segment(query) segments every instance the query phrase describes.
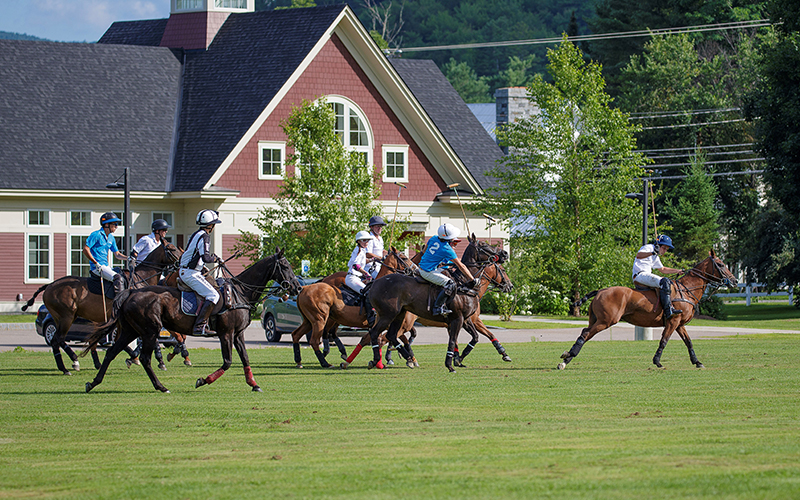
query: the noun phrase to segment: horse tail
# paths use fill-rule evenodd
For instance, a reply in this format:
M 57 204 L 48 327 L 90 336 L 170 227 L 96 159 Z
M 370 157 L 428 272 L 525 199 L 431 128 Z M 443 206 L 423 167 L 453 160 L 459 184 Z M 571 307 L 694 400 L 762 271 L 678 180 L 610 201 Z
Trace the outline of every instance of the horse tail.
M 596 290 L 589 293 L 582 298 L 577 301 L 573 303 L 573 306 L 579 307 L 587 301 L 595 296 L 596 296 L 599 291 L 600 290 Z
M 87 347 L 81 352 L 81 356 L 85 356 L 89 352 L 96 349 L 102 339 L 114 332 L 117 327 L 118 319 L 115 315 L 105 323 L 97 327 L 94 332 L 89 335 L 85 340 L 87 343 Z
M 115 296 L 112 307 L 112 311 L 111 318 L 109 318 L 109 321 L 115 319 L 119 314 L 119 310 L 124 301 L 127 299 L 131 292 L 131 288 L 125 288 L 119 293 Z
M 22 311 L 26 311 L 29 307 L 33 305 L 34 302 L 36 297 L 50 285 L 46 284 L 39 288 L 27 302 L 26 304 L 21 307 Z

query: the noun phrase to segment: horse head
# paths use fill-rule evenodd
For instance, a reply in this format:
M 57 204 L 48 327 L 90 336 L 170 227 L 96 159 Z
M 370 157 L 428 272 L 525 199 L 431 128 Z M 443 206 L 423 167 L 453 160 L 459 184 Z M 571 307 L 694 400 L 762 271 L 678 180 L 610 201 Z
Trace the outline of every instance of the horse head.
M 282 288 L 288 291 L 290 295 L 296 295 L 300 293 L 302 287 L 284 254 L 284 250 L 276 246 L 276 252 L 273 257 L 275 258 L 275 267 L 272 278 L 279 283 Z
M 712 286 L 717 287 L 734 287 L 738 285 L 738 281 L 734 275 L 719 257 L 718 258 L 712 248 L 708 257 L 695 266 L 689 273 L 698 277 L 708 282 Z
M 500 250 L 484 241 L 479 241 L 474 234 L 468 238 L 469 244 L 462 257 L 462 262 L 469 267 L 478 267 L 480 270 L 480 275 L 487 278 L 491 284 L 504 293 L 510 292 L 514 287 L 501 263 L 507 261 L 508 253 L 504 250 Z
M 390 246 L 390 250 L 382 260 L 382 264 L 395 271 L 407 275 L 413 275 L 417 266 L 402 252 L 398 251 L 394 246 Z

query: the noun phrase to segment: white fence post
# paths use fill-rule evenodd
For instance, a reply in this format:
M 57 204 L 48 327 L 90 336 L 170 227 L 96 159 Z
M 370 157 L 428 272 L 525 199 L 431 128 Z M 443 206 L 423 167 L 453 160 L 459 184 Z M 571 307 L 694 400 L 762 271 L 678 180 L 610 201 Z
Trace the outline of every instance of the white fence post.
M 765 286 L 763 284 L 757 283 L 737 284 L 739 288 L 744 287 L 744 292 L 734 293 L 723 293 L 715 294 L 721 297 L 741 297 L 745 298 L 746 305 L 750 306 L 753 297 L 776 297 L 787 296 L 789 304 L 793 304 L 793 287 L 789 286 L 786 291 L 766 292 L 754 292 L 753 288 Z M 783 289 L 786 285 L 779 286 Z

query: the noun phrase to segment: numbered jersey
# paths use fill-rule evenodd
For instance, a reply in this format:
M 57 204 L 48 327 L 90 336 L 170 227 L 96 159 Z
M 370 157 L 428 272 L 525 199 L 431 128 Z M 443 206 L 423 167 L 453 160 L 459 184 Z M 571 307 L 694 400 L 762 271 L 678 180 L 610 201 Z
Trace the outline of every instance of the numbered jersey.
M 448 241 L 439 239 L 439 236 L 434 236 L 429 239 L 426 247 L 425 252 L 419 264 L 420 268 L 429 272 L 434 270 L 440 263 L 447 262 L 458 257 Z

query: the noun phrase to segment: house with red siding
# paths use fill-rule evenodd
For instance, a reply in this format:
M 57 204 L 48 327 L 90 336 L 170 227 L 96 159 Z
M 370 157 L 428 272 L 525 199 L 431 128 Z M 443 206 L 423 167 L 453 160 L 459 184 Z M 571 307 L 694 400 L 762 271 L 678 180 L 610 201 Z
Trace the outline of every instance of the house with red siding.
M 222 222 L 212 234 L 212 251 L 227 258 L 241 231 L 257 231 L 250 219 L 273 202 L 286 169 L 287 140 L 280 125 L 295 105 L 324 96 L 339 116 L 346 147 L 363 153 L 369 163 L 384 171 L 381 201 L 385 217 L 392 218 L 397 200 L 396 181 L 408 185 L 399 200 L 399 215 L 412 221 L 412 230 L 430 237 L 443 221 L 465 226 L 459 203 L 483 194 L 495 181 L 485 174 L 503 154 L 432 61 L 389 59 L 381 51 L 347 5 L 254 12 L 252 0 L 229 2 L 180 2 L 173 0 L 169 19 L 113 23 L 97 44 L 0 40 L 0 172 L 0 247 L 7 266 L 0 278 L 0 306 L 15 311 L 15 302 L 61 276 L 87 274 L 88 264 L 80 251 L 88 234 L 99 227 L 99 216 L 108 210 L 122 214 L 123 192 L 105 187 L 119 179 L 127 167 L 130 174 L 130 205 L 133 237 L 147 234 L 152 220 L 163 217 L 171 224 L 171 241 L 181 246 L 196 228 L 194 218 L 203 207 L 219 210 Z M 507 237 L 498 226 L 490 230 L 482 214 L 467 214 L 471 232 L 500 241 Z M 234 273 L 245 264 L 231 262 Z M 447 187 L 457 182 L 458 194 Z

